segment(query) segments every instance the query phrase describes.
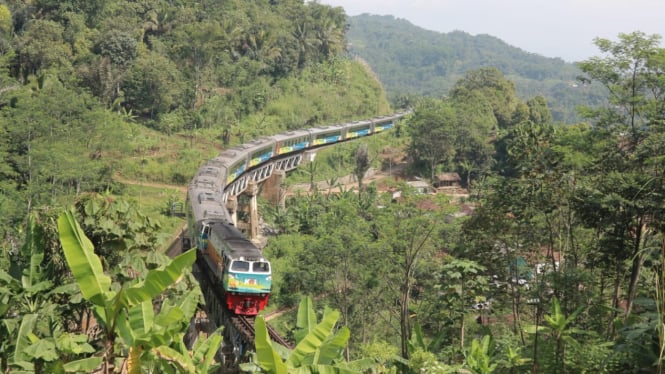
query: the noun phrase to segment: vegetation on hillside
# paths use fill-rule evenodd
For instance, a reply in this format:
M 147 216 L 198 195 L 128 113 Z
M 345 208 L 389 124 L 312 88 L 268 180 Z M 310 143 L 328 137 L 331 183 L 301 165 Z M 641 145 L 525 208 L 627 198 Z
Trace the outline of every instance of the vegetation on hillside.
M 372 66 L 392 101 L 414 96 L 440 97 L 448 94 L 456 82 L 464 77 L 468 71 L 491 67 L 496 68 L 515 84 L 517 95 L 524 100 L 538 95 L 546 98 L 554 119 L 559 122 L 574 123 L 582 118 L 577 115 L 576 108 L 582 105 L 598 105 L 605 102 L 607 92 L 599 85 L 586 85 L 576 81 L 582 72 L 574 65 L 557 58 L 548 58 L 513 47 L 490 35 L 473 36 L 462 31 L 442 33 L 422 29 L 403 19 L 393 17 L 363 14 L 349 18 L 348 42 L 351 55 L 360 57 Z
M 617 41 L 602 39 L 595 41 L 603 55 L 578 64 L 587 79 L 597 81 L 612 93 L 608 107 L 587 107 L 582 113 L 590 124 L 563 126 L 554 124 L 542 97 L 524 102 L 517 98 L 513 85 L 496 69 L 471 70 L 443 99 L 426 98 L 418 103 L 406 124 L 411 144 L 409 153 L 423 176 L 450 170 L 470 171 L 470 196 L 460 205 L 443 196 L 419 195 L 404 185 L 392 187 L 403 191 L 402 198 L 391 202 L 391 195 L 378 193 L 375 185 L 359 191 L 296 197 L 285 208 L 266 212 L 283 234 L 269 243 L 266 252 L 277 268 L 275 302 L 292 305 L 300 295 L 315 295 L 341 311 L 344 324 L 352 330 L 347 357 L 373 359 L 385 373 L 394 368 L 404 372 L 540 372 L 551 373 L 578 372 L 663 372 L 665 344 L 663 289 L 665 254 L 665 196 L 663 104 L 665 86 L 659 77 L 665 62 L 659 35 L 621 34 Z M 460 219 L 461 206 L 473 207 L 473 213 Z
M 338 57 L 344 48 L 345 15 L 341 10 L 315 3 L 307 4 L 297 1 L 152 1 L 98 0 L 39 1 L 10 1 L 0 4 L 0 135 L 0 211 L 0 235 L 5 243 L 15 239 L 16 230 L 34 207 L 69 205 L 83 192 L 109 192 L 122 195 L 122 186 L 114 181 L 114 175 L 121 174 L 128 179 L 185 185 L 199 165 L 225 147 L 268 134 L 346 119 L 358 119 L 391 112 L 380 85 L 365 65 Z

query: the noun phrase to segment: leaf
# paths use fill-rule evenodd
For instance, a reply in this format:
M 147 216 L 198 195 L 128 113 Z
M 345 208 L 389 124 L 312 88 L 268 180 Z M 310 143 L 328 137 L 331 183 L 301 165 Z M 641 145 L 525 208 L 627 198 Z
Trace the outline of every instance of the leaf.
M 40 359 L 45 361 L 50 362 L 56 361 L 59 357 L 58 353 L 57 353 L 55 344 L 51 341 L 44 339 L 39 339 L 36 343 L 31 345 L 23 351 L 34 359 Z
M 311 330 L 315 328 L 317 324 L 316 315 L 313 306 L 311 297 L 308 296 L 301 299 L 298 310 L 297 318 L 297 322 L 296 326 L 300 329 L 295 333 L 296 342 L 300 342 Z
M 217 365 L 214 364 L 215 355 L 219 348 L 222 342 L 222 337 L 217 331 L 208 337 L 193 353 L 196 365 L 199 372 L 210 372 L 215 369 Z M 199 334 L 198 340 L 203 339 L 203 334 Z
M 152 299 L 161 293 L 183 276 L 184 270 L 191 268 L 196 258 L 196 250 L 190 250 L 176 257 L 162 270 L 157 269 L 149 271 L 142 285 L 134 286 L 126 290 L 125 294 L 121 296 L 125 305 L 133 305 Z
M 133 346 L 137 344 L 137 340 L 144 338 L 148 336 L 153 324 L 154 313 L 152 303 L 151 301 L 146 301 L 128 309 L 126 314 L 122 312 L 115 323 L 125 344 L 129 346 Z
M 92 357 L 66 363 L 63 366 L 66 372 L 73 372 L 82 373 L 80 372 L 88 373 L 97 372 L 96 368 L 99 368 L 102 363 L 103 359 L 102 357 Z
M 69 352 L 76 354 L 89 353 L 94 353 L 95 349 L 87 342 L 88 336 L 83 334 L 78 334 L 64 333 L 57 337 L 56 341 L 56 345 L 60 351 Z
M 161 346 L 152 349 L 152 352 L 162 359 L 169 361 L 181 368 L 184 372 L 193 374 L 197 373 L 196 368 L 190 357 L 186 354 L 183 354 L 177 351 L 172 348 L 165 346 Z
M 39 314 L 26 314 L 21 321 L 17 336 L 14 354 L 14 362 L 31 361 L 27 354 L 25 354 L 25 350 L 29 347 L 29 341 L 28 337 L 32 332 L 35 326 Z
M 111 278 L 104 274 L 102 265 L 98 256 L 94 253 L 94 249 L 92 243 L 85 235 L 79 225 L 76 221 L 71 211 L 67 211 L 60 215 L 58 222 L 59 236 L 67 262 L 80 288 L 84 298 L 96 305 L 100 306 L 104 306 L 107 300 L 105 293 L 109 290 L 111 283 Z
M 271 373 L 278 374 L 287 374 L 287 367 L 273 348 L 269 338 L 265 322 L 262 316 L 257 316 L 255 322 L 255 345 L 259 367 Z
M 322 345 L 320 349 L 320 353 L 318 357 L 318 364 L 332 364 L 336 360 L 342 357 L 342 353 L 347 344 L 350 337 L 350 331 L 347 326 L 343 326 L 333 338 L 327 341 Z
M 335 310 L 334 311 L 330 311 L 325 314 L 321 323 L 316 326 L 313 330 L 299 342 L 287 360 L 287 365 L 294 367 L 300 366 L 306 356 L 317 353 L 323 343 L 330 335 L 339 317 L 339 311 Z

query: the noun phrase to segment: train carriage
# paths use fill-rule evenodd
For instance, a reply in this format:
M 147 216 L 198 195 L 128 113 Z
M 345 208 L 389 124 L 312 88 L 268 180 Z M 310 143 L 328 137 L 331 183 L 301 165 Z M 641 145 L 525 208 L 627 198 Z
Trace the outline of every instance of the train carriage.
M 332 126 L 319 127 L 313 128 L 309 130 L 311 135 L 311 145 L 314 147 L 329 144 L 333 144 L 340 141 L 344 140 L 345 130 L 344 125 L 330 125 Z
M 248 167 L 251 168 L 268 161 L 273 157 L 275 149 L 275 143 L 274 139 L 268 138 L 262 138 L 249 143 L 245 144 L 245 151 L 249 154 L 248 161 Z
M 311 135 L 309 131 L 305 130 L 296 130 L 271 136 L 275 141 L 275 155 L 278 156 L 285 155 L 289 153 L 300 151 L 310 147 L 311 141 Z
M 226 167 L 227 171 L 226 175 L 223 181 L 225 186 L 227 186 L 232 183 L 248 169 L 248 154 L 243 146 L 238 146 L 222 152 L 217 158 L 213 159 L 225 167 Z
M 364 120 L 362 121 L 356 121 L 345 125 L 345 135 L 344 139 L 348 140 L 364 136 L 371 135 L 373 132 L 373 122 L 370 120 Z
M 381 117 L 378 117 L 372 120 L 374 124 L 374 131 L 375 133 L 379 133 L 390 129 L 394 127 L 394 122 L 396 118 L 400 118 L 401 117 L 389 116 L 385 116 Z

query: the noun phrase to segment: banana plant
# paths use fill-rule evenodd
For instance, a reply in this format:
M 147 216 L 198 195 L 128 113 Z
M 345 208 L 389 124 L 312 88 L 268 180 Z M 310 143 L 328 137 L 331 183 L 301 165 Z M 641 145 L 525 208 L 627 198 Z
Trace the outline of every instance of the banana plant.
M 176 334 L 168 325 L 180 325 L 174 321 L 188 321 L 191 314 L 193 301 L 189 300 L 178 307 L 167 303 L 165 309 L 160 312 L 159 317 L 155 318 L 151 302 L 169 287 L 181 279 L 186 269 L 190 269 L 195 259 L 196 253 L 192 250 L 179 255 L 163 268 L 150 270 L 144 279 L 135 280 L 118 288 L 112 286 L 111 278 L 105 274 L 100 258 L 95 254 L 92 243 L 85 235 L 71 211 L 65 211 L 58 219 L 59 234 L 66 260 L 85 300 L 92 304 L 98 323 L 102 329 L 103 355 L 99 361 L 104 374 L 113 372 L 116 358 L 116 337 L 120 336 L 132 359 L 126 362 L 128 373 L 140 372 L 140 359 L 144 352 L 172 343 Z
M 55 287 L 48 275 L 42 270 L 45 256 L 43 231 L 37 226 L 35 215 L 30 215 L 25 233 L 25 242 L 10 265 L 8 271 L 0 270 L 0 353 L 0 367 L 2 372 L 9 371 L 51 372 L 70 361 L 72 366 L 86 370 L 83 360 L 77 362 L 76 358 L 95 350 L 87 342 L 87 335 L 63 333 L 61 316 L 56 305 L 52 300 L 58 295 L 72 295 L 76 293 L 74 284 Z
M 255 347 L 256 351 L 254 363 L 240 365 L 242 370 L 256 370 L 256 366 L 266 372 L 275 374 L 298 373 L 321 373 L 340 374 L 361 373 L 361 369 L 351 369 L 352 364 L 344 361 L 342 353 L 350 336 L 348 327 L 343 327 L 335 333 L 334 328 L 339 318 L 339 311 L 326 309 L 321 322 L 317 323 L 311 299 L 307 297 L 301 300 L 298 311 L 297 326 L 300 330 L 295 333 L 297 343 L 295 348 L 291 351 L 279 349 L 269 338 L 265 321 L 262 316 L 257 316 L 255 324 Z
M 562 311 L 558 300 L 555 296 L 552 301 L 550 314 L 545 316 L 545 324 L 541 326 L 527 326 L 526 331 L 531 334 L 541 331 L 551 336 L 556 344 L 555 349 L 555 364 L 565 373 L 565 349 L 568 344 L 578 344 L 573 335 L 585 334 L 585 331 L 575 328 L 572 324 L 579 314 L 583 311 L 585 307 L 581 306 L 568 316 Z
M 74 357 L 95 352 L 94 348 L 87 342 L 88 337 L 84 334 L 76 334 L 64 332 L 58 322 L 48 317 L 50 327 L 46 336 L 39 337 L 34 333 L 38 318 L 45 317 L 38 314 L 30 314 L 25 316 L 21 322 L 19 340 L 15 357 L 20 357 L 21 361 L 17 363 L 26 368 L 31 368 L 36 373 L 45 372 L 92 372 L 99 364 L 99 359 L 93 358 L 78 359 L 65 362 L 64 358 Z M 29 362 L 29 366 L 24 364 Z
M 220 365 L 213 361 L 222 341 L 221 328 L 206 337 L 201 332 L 190 352 L 183 343 L 183 337 L 180 336 L 179 343 L 176 349 L 166 346 L 161 346 L 153 349 L 154 354 L 175 367 L 162 367 L 160 372 L 169 373 L 189 373 L 193 374 L 204 373 L 214 373 L 218 372 Z
M 497 363 L 493 363 L 494 343 L 490 335 L 485 335 L 482 340 L 474 339 L 473 340 L 466 356 L 466 364 L 473 374 L 490 374 L 496 371 L 498 365 Z

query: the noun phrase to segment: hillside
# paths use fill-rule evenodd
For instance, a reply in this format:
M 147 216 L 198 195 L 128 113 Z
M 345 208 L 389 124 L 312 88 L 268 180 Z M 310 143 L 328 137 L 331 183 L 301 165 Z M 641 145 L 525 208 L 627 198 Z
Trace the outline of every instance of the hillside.
M 132 180 L 185 185 L 200 164 L 222 149 L 265 135 L 303 127 L 349 119 L 367 118 L 392 112 L 381 86 L 365 65 L 342 57 L 346 19 L 343 11 L 316 3 L 259 1 L 253 2 L 216 0 L 203 2 L 137 1 L 121 0 L 87 1 L 0 2 L 0 35 L 4 44 L 0 59 L 0 182 L 0 244 L 5 243 L 33 207 L 68 205 L 83 193 L 110 191 L 121 195 L 123 189 L 112 177 L 119 175 Z M 203 146 L 200 139 L 211 140 Z
M 473 36 L 462 31 L 443 33 L 422 29 L 403 19 L 393 17 L 364 14 L 349 18 L 348 49 L 351 54 L 367 61 L 382 82 L 390 98 L 394 100 L 405 95 L 420 95 L 440 97 L 447 94 L 449 90 L 467 71 L 487 67 L 496 67 L 510 80 L 515 83 L 517 93 L 524 100 L 540 94 L 546 98 L 556 121 L 571 123 L 579 121 L 574 108 L 582 104 L 595 105 L 603 101 L 604 93 L 600 87 L 579 85 L 575 78 L 582 73 L 577 67 L 558 58 L 547 58 L 512 46 L 495 37 L 488 35 Z

